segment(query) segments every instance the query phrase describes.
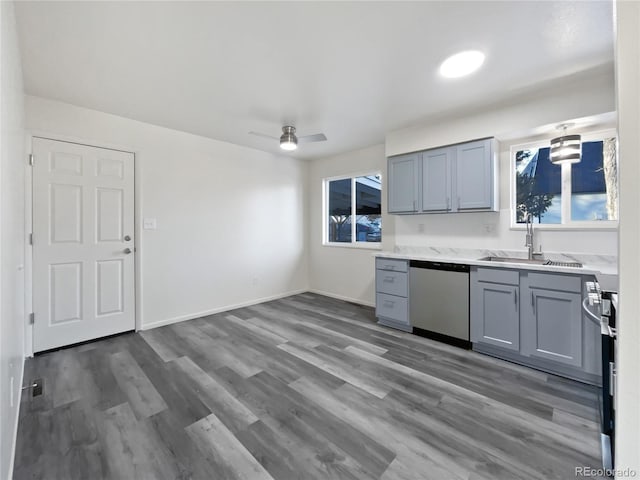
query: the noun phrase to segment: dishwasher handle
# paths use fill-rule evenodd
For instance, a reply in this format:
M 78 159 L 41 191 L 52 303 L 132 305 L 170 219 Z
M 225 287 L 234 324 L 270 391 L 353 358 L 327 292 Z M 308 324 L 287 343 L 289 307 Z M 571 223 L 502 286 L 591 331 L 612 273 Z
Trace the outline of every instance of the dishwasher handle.
M 413 268 L 426 269 L 448 271 L 463 272 L 470 273 L 470 266 L 465 264 L 461 264 L 446 262 L 439 262 L 420 260 L 410 260 L 410 267 Z

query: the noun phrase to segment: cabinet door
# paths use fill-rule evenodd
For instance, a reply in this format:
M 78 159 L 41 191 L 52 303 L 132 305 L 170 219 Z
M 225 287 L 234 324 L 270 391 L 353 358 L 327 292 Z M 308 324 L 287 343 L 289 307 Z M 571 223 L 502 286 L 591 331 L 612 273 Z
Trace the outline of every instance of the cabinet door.
M 408 213 L 417 211 L 417 204 L 419 185 L 419 164 L 420 154 L 410 154 L 389 158 L 388 163 L 388 213 Z
M 519 327 L 519 286 L 490 283 L 478 281 L 472 283 L 471 322 L 471 340 L 475 343 L 483 343 L 519 352 L 519 341 L 520 336 Z
M 493 209 L 493 181 L 491 140 L 482 140 L 456 146 L 456 163 L 455 167 L 456 175 L 456 200 L 454 209 L 460 210 L 481 209 Z
M 422 155 L 422 211 L 447 211 L 451 210 L 451 188 L 452 160 L 453 148 L 443 148 L 426 151 Z
M 532 287 L 522 290 L 526 296 L 523 300 L 522 313 L 522 353 L 529 356 L 549 360 L 576 367 L 582 367 L 582 346 L 583 340 L 581 302 L 581 294 L 548 290 Z

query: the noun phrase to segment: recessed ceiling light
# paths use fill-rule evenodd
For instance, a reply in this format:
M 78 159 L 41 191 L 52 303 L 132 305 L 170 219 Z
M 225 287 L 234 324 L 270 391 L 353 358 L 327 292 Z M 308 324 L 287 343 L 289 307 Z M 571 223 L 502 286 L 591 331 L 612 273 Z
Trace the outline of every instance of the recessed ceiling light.
M 472 50 L 468 51 L 464 51 L 453 55 L 446 59 L 441 65 L 439 70 L 441 75 L 447 78 L 458 78 L 469 74 L 480 68 L 484 61 L 485 55 L 479 51 Z

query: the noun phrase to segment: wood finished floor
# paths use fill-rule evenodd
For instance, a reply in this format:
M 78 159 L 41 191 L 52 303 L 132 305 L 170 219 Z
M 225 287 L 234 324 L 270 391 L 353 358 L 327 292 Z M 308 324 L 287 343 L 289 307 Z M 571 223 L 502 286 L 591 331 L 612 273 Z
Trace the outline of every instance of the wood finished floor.
M 420 480 L 575 479 L 574 466 L 600 467 L 597 391 L 591 387 L 376 325 L 371 309 L 312 294 L 303 294 L 136 334 L 129 334 L 43 355 L 27 360 L 24 380 L 44 378 L 45 394 L 35 399 L 25 392 L 21 405 L 14 479 L 257 479 L 395 479 Z

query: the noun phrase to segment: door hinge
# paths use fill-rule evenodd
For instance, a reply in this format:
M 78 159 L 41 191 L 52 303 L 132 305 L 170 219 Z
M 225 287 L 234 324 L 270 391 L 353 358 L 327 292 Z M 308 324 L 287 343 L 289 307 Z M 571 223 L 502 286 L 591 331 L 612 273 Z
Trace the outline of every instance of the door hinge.
M 33 154 L 29 154 L 28 159 L 30 167 L 31 166 L 35 165 L 34 164 L 34 156 Z
M 30 233 L 29 236 L 29 244 L 32 245 L 33 245 L 33 233 Z
M 29 324 L 34 324 L 35 322 L 35 313 L 30 313 L 29 316 Z

